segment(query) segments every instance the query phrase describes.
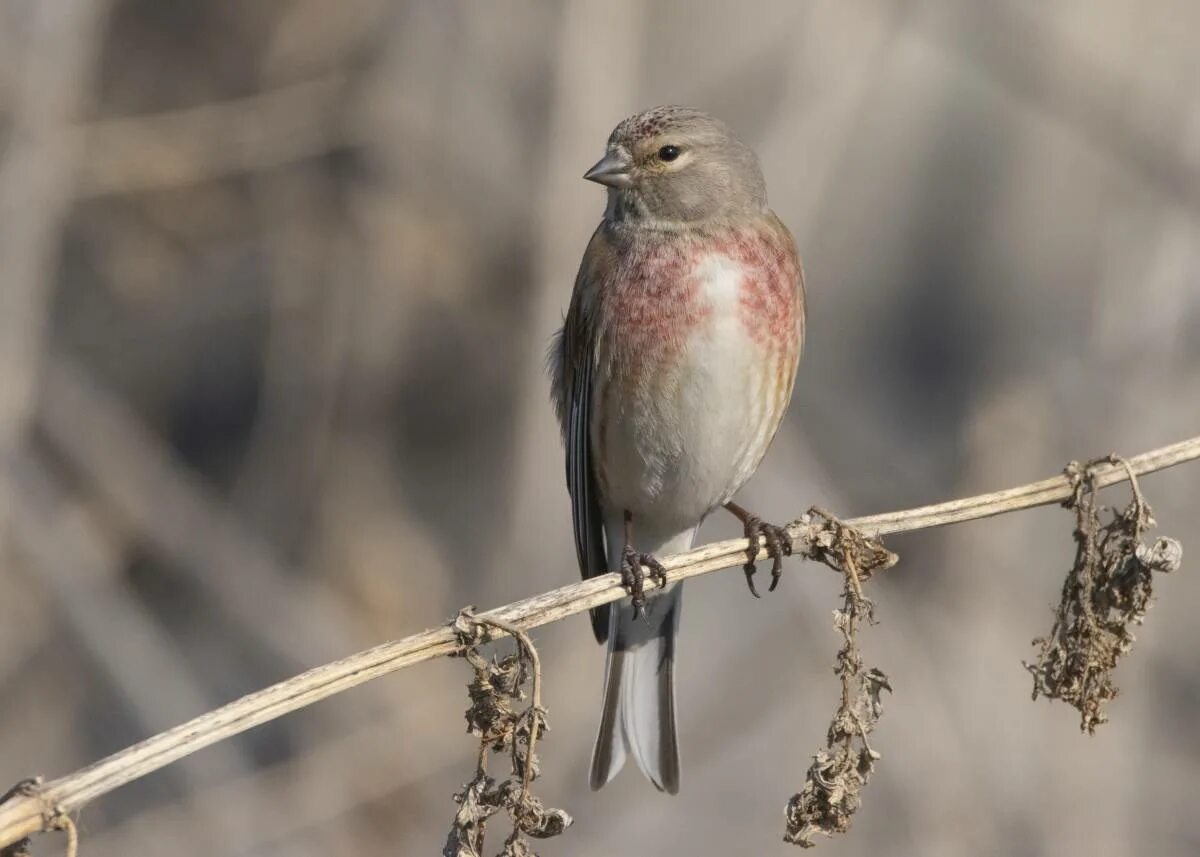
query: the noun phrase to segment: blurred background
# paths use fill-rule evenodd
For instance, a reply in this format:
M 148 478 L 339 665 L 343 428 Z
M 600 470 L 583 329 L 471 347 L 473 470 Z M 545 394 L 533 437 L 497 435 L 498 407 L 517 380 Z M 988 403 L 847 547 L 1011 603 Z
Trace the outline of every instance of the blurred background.
M 0 5 L 0 462 L 0 784 L 37 773 L 55 777 L 226 701 L 329 659 L 448 620 L 462 604 L 491 606 L 576 580 L 561 453 L 543 369 L 545 349 L 565 310 L 577 262 L 603 207 L 602 190 L 579 179 L 621 117 L 659 102 L 684 102 L 722 115 L 760 152 L 774 208 L 794 231 L 806 263 L 810 304 L 808 344 L 788 421 L 742 502 L 780 522 L 816 503 L 850 516 L 901 508 L 1046 478 L 1072 458 L 1141 451 L 1195 434 L 1200 423 L 1200 6 L 1189 0 L 952 1 L 816 0 L 746 4 L 583 2 L 4 0 Z M 1200 594 L 1200 470 L 1186 466 L 1143 480 L 1164 533 L 1185 540 L 1185 572 L 1159 582 L 1160 599 L 1118 679 L 1124 691 L 1095 739 L 1079 736 L 1075 711 L 1029 700 L 1029 639 L 1045 632 L 1073 551 L 1071 514 L 1055 507 L 889 540 L 903 561 L 873 587 L 880 620 L 861 644 L 896 687 L 873 743 L 884 754 L 851 834 L 818 846 L 831 855 L 1186 855 L 1200 850 L 1194 788 L 1200 774 L 1200 627 L 1190 606 Z M 793 561 L 778 592 L 754 602 L 736 571 L 688 583 L 678 688 L 684 764 L 682 794 L 666 799 L 630 770 L 597 795 L 585 788 L 604 660 L 581 616 L 538 631 L 550 718 L 538 794 L 577 820 L 543 855 L 785 853 L 782 810 L 819 746 L 836 700 L 835 576 Z M 89 805 L 78 820 L 87 855 L 363 855 L 439 853 L 477 748 L 464 731 L 466 664 L 440 660 L 372 683 L 198 754 Z M 736 536 L 735 522 L 717 517 L 703 539 Z M 46 837 L 36 852 L 58 854 L 62 840 Z

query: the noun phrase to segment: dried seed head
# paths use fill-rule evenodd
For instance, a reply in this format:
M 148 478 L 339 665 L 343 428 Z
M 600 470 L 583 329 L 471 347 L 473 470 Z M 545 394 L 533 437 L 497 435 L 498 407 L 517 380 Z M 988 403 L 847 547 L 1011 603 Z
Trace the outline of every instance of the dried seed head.
M 1050 635 L 1033 640 L 1039 651 L 1036 663 L 1023 663 L 1033 676 L 1033 699 L 1043 696 L 1067 702 L 1081 713 L 1081 730 L 1091 734 L 1108 719 L 1103 707 L 1119 693 L 1112 676 L 1119 659 L 1129 652 L 1135 639 L 1132 627 L 1141 624 L 1151 603 L 1153 572 L 1172 572 L 1180 567 L 1183 549 L 1175 539 L 1159 538 L 1151 547 L 1142 541 L 1143 533 L 1155 524 L 1130 465 L 1113 455 L 1082 465 L 1073 462 L 1066 471 L 1075 486 L 1071 496 L 1063 505 L 1074 510 L 1076 521 L 1074 535 L 1077 545 L 1075 561 L 1066 578 Z M 1125 465 L 1129 478 L 1133 499 L 1121 512 L 1097 504 L 1093 469 L 1100 463 Z

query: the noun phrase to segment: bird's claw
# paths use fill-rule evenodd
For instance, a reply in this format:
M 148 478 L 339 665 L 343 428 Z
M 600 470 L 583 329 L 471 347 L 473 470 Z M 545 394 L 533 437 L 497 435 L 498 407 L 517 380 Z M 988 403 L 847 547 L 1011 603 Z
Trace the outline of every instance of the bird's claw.
M 622 584 L 630 592 L 635 617 L 646 617 L 644 583 L 647 574 L 642 567 L 649 569 L 649 577 L 661 587 L 666 585 L 666 569 L 652 554 L 636 552 L 631 546 L 626 545 L 622 554 L 621 572 Z
M 755 516 L 749 516 L 744 523 L 746 537 L 750 542 L 747 552 L 748 560 L 743 567 L 748 587 L 753 597 L 760 597 L 753 580 L 756 570 L 756 561 L 760 544 L 760 536 L 765 543 L 768 554 L 773 559 L 771 575 L 770 593 L 776 589 L 782 574 L 782 557 L 792 555 L 792 542 L 786 528 L 764 522 Z

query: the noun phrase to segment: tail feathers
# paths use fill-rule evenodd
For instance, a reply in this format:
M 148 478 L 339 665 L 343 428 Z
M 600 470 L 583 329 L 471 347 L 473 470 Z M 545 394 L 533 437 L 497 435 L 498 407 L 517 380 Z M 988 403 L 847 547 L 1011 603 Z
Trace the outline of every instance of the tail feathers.
M 610 624 L 608 664 L 606 670 L 603 712 L 591 765 L 590 786 L 597 790 L 614 777 L 623 765 L 627 754 L 631 754 L 638 766 L 658 789 L 673 794 L 678 792 L 680 767 L 675 712 L 674 677 L 675 640 L 681 609 L 682 587 L 678 583 L 649 599 L 646 618 L 635 618 L 632 605 L 623 604 L 613 609 Z
M 622 723 L 620 708 L 622 677 L 626 671 L 626 663 L 629 653 L 625 651 L 610 651 L 607 659 L 602 716 L 592 758 L 589 779 L 591 790 L 598 790 L 614 777 L 623 767 L 626 757 L 625 729 Z M 619 608 L 613 608 L 612 614 L 619 612 Z

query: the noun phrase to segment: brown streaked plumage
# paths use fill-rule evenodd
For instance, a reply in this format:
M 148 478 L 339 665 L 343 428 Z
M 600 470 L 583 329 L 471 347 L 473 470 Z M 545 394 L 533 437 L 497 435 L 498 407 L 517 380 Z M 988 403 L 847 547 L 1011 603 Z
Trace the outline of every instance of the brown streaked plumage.
M 802 270 L 790 232 L 766 205 L 765 185 L 754 153 L 717 119 L 690 108 L 661 107 L 628 118 L 611 133 L 604 158 L 584 176 L 609 187 L 605 216 L 584 253 L 566 320 L 551 352 L 552 389 L 565 444 L 577 556 L 584 577 L 615 569 L 624 573 L 634 595 L 631 602 L 599 608 L 591 613 L 595 636 L 609 646 L 603 714 L 592 762 L 591 784 L 598 789 L 619 770 L 628 751 L 657 788 L 675 793 L 679 783 L 673 676 L 675 637 L 681 609 L 681 586 L 669 585 L 643 602 L 640 590 L 641 565 L 655 566 L 653 555 L 687 550 L 700 523 L 713 510 L 725 504 L 746 523 L 748 535 L 778 534 L 729 501 L 761 462 L 790 400 L 805 327 Z

